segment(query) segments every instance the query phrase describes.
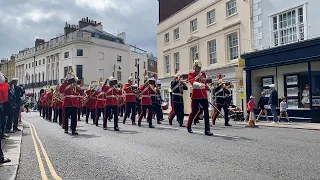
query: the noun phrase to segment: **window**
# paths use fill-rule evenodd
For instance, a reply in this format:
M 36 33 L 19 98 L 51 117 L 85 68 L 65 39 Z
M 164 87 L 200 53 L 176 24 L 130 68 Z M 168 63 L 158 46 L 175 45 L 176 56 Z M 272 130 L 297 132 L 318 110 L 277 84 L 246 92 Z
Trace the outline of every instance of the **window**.
M 31 63 L 29 63 L 29 68 L 31 68 Z
M 191 33 L 197 31 L 197 19 L 195 19 L 191 21 L 190 24 L 190 31 Z
M 237 59 L 238 57 L 238 38 L 237 33 L 233 33 L 229 35 L 228 36 L 228 43 L 229 55 L 229 59 L 232 60 Z
M 34 75 L 35 79 L 35 84 L 37 82 L 37 78 L 36 74 Z
M 121 62 L 122 57 L 118 55 L 117 57 L 117 61 L 120 62 Z
M 164 40 L 165 44 L 168 43 L 169 43 L 169 33 L 166 33 L 164 36 Z
M 121 81 L 121 71 L 117 71 L 117 80 L 120 81 Z
M 211 40 L 213 41 L 209 41 L 208 44 L 208 51 L 209 63 L 212 64 L 213 64 L 217 63 L 216 56 L 216 40 Z
M 154 58 L 150 58 L 150 67 L 154 67 Z
M 210 25 L 215 23 L 215 10 L 213 10 L 207 13 L 207 24 Z
M 174 52 L 174 56 L 175 70 L 176 68 L 179 72 L 180 69 L 179 58 L 179 52 L 175 53 Z
M 68 67 L 64 67 L 64 77 L 66 77 L 68 72 Z
M 168 90 L 163 90 L 163 100 L 166 102 L 170 103 L 170 95 Z
M 99 52 L 99 58 L 100 60 L 104 60 L 104 53 L 103 52 Z
M 233 14 L 237 13 L 237 11 L 236 0 L 231 0 L 227 2 L 227 17 L 233 15 Z
M 69 58 L 69 52 L 65 52 L 64 54 L 64 58 Z
M 41 76 L 40 71 L 38 74 L 38 79 L 40 83 L 41 80 Z
M 82 79 L 83 75 L 83 65 L 76 65 L 76 76 L 79 78 L 77 79 Z
M 38 64 L 39 64 L 40 67 L 41 63 L 41 61 L 40 59 Z
M 36 67 L 37 66 L 37 62 L 39 61 L 34 62 L 36 63 Z
M 179 28 L 176 28 L 174 31 L 174 38 L 175 40 L 179 39 Z
M 170 74 L 170 62 L 169 55 L 165 56 L 165 73 Z
M 42 82 L 44 82 L 45 76 L 43 71 L 42 74 Z
M 34 82 L 34 78 L 32 73 L 31 78 L 32 76 L 31 80 L 32 84 Z
M 26 64 L 26 70 L 28 68 L 28 64 Z
M 143 62 L 143 66 L 145 70 L 146 68 L 146 62 Z
M 305 38 L 304 21 L 304 16 L 303 9 L 304 8 L 300 7 L 277 15 L 272 17 L 272 45 L 274 46 L 283 45 L 299 41 L 300 40 L 304 40 Z
M 81 49 L 77 49 L 77 56 L 83 56 L 83 50 Z
M 45 64 L 45 59 L 43 59 L 43 64 Z
M 32 67 L 34 67 L 34 62 L 32 62 Z
M 190 56 L 192 64 L 194 63 L 194 59 L 195 55 L 197 52 L 197 46 L 193 46 L 195 47 L 191 47 L 190 50 Z
M 52 80 L 56 79 L 55 78 L 54 74 L 54 70 L 52 70 Z
M 50 58 L 48 58 L 48 64 L 50 64 Z

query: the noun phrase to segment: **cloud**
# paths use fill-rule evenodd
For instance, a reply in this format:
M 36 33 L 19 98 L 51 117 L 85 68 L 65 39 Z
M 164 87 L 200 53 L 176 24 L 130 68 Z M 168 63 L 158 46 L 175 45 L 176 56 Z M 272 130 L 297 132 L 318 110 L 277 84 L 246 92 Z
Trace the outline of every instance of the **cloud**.
M 43 38 L 48 40 L 63 32 L 64 23 L 76 24 L 82 17 L 88 17 L 99 22 L 101 21 L 104 26 L 104 30 L 112 34 L 125 31 L 127 35 L 127 43 L 148 51 L 156 55 L 157 51 L 156 42 L 156 31 L 158 20 L 158 1 L 154 0 L 23 0 L 0 0 L 0 57 L 8 57 L 13 53 L 17 53 L 25 48 L 29 48 L 34 46 L 35 37 Z

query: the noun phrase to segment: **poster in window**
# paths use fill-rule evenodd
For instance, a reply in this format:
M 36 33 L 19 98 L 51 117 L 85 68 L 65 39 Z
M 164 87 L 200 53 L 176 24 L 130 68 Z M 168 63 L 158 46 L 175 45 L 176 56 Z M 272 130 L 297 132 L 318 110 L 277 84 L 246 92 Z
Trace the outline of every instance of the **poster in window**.
M 298 83 L 298 75 L 292 75 L 290 76 L 286 76 L 286 81 L 287 85 L 297 85 Z
M 315 106 L 319 107 L 320 105 L 320 99 L 312 99 L 312 105 Z
M 262 79 L 263 87 L 268 87 L 273 84 L 273 78 L 264 78 Z
M 287 96 L 290 97 L 294 96 L 298 96 L 299 90 L 299 88 L 297 87 L 293 87 L 291 88 L 287 88 Z
M 288 99 L 287 102 L 288 108 L 298 108 L 299 106 L 298 107 L 299 102 L 298 104 L 298 99 Z

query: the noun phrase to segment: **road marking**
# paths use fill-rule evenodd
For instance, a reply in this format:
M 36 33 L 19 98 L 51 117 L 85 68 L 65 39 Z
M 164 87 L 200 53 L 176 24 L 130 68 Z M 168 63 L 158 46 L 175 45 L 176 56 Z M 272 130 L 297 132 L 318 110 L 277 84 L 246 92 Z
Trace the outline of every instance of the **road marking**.
M 47 165 L 52 176 L 55 180 L 61 180 L 63 179 L 59 176 L 57 174 L 52 164 L 44 147 L 40 139 L 34 126 L 32 126 L 34 125 L 30 123 L 26 121 L 25 121 L 33 130 L 37 140 L 40 146 L 42 152 L 46 161 Z
M 43 180 L 48 180 L 48 178 L 46 174 L 42 159 L 40 155 L 39 149 L 34 136 L 33 130 L 30 124 L 26 123 L 28 122 L 24 121 L 27 125 L 30 125 L 29 126 L 31 130 L 31 134 L 34 145 L 37 158 L 39 166 L 40 172 L 41 172 L 41 176 Z

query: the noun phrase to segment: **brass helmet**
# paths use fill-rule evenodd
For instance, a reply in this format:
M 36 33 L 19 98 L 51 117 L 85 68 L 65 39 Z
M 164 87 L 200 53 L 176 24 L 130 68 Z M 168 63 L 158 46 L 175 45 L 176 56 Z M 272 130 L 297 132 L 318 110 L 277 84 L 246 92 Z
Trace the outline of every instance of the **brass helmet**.
M 200 60 L 199 61 L 198 53 L 195 53 L 194 62 L 194 67 L 197 66 L 201 68 L 202 66 L 202 64 Z
M 131 73 L 130 78 L 129 76 L 128 81 L 132 81 L 133 83 L 134 78 L 133 77 L 133 73 Z

